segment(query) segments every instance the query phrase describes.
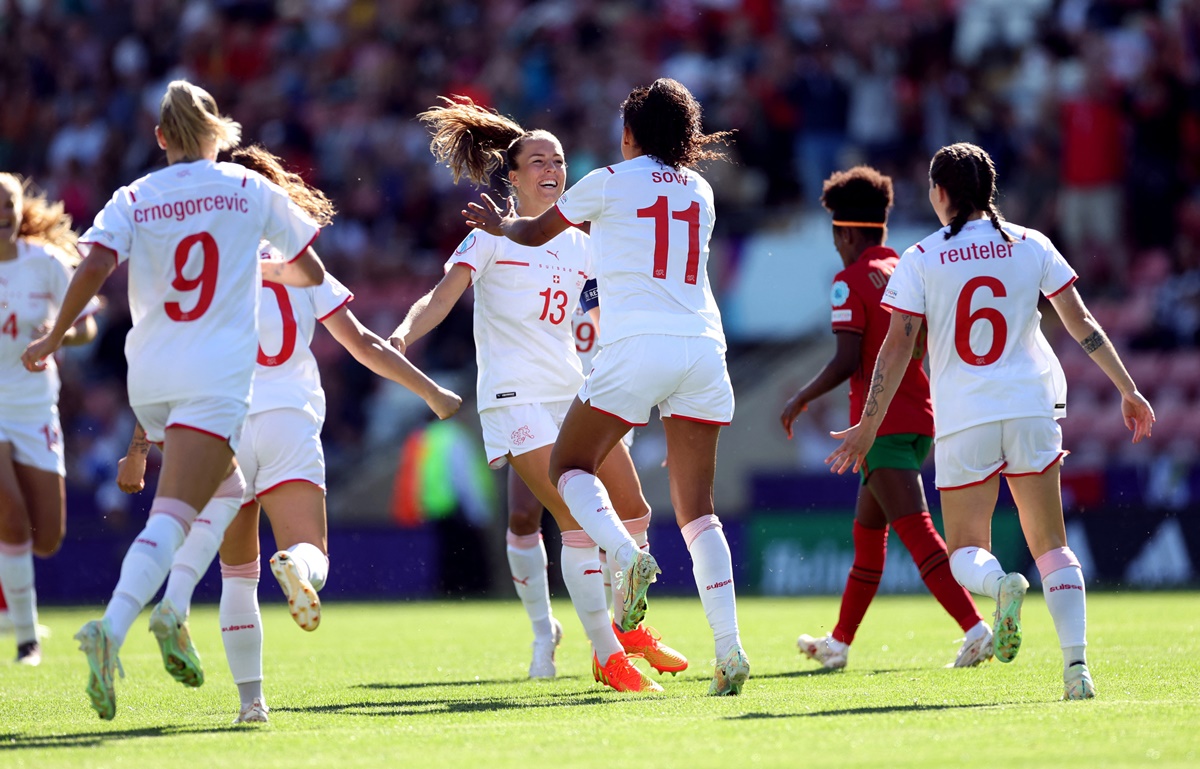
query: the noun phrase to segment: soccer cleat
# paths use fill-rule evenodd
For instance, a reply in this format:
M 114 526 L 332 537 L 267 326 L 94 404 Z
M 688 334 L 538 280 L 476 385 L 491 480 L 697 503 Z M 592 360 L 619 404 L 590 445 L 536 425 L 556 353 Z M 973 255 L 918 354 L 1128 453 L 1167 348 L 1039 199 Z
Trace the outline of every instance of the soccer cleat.
M 946 667 L 958 668 L 971 667 L 991 659 L 994 653 L 992 629 L 984 622 L 980 621 L 968 631 L 954 662 Z
M 168 599 L 163 599 L 151 613 L 149 629 L 154 635 L 160 648 L 164 667 L 174 679 L 190 687 L 198 687 L 204 684 L 204 676 L 199 655 L 192 642 L 186 620 L 180 617 L 176 609 Z
M 528 676 L 532 679 L 545 679 L 554 678 L 557 672 L 556 661 L 556 650 L 563 638 L 563 629 L 561 624 L 557 619 L 551 618 L 552 636 L 547 639 L 535 639 L 532 645 L 533 649 L 533 654 Z
M 41 661 L 41 651 L 40 644 L 36 641 L 23 643 L 18 645 L 16 663 L 33 667 L 40 665 Z
M 1022 632 L 1020 622 L 1020 614 L 1023 600 L 1030 584 L 1025 577 L 1016 571 L 1008 574 L 1000 581 L 993 637 L 995 658 L 1002 662 L 1007 663 L 1013 661 L 1019 651 L 1022 640 Z
M 722 659 L 717 661 L 715 665 L 714 676 L 708 692 L 710 696 L 736 696 L 740 694 L 743 686 L 749 676 L 750 670 L 750 664 L 744 650 L 739 646 L 735 645 Z
M 593 675 L 595 680 L 620 692 L 662 692 L 663 688 L 639 670 L 633 663 L 631 658 L 625 652 L 617 652 L 610 656 L 604 666 L 600 665 L 597 655 L 593 653 Z
M 1087 666 L 1085 662 L 1073 662 L 1064 672 L 1064 682 L 1065 688 L 1063 700 L 1077 700 L 1090 699 L 1096 697 L 1096 689 Z
M 284 550 L 276 553 L 270 560 L 270 567 L 289 603 L 289 609 L 296 623 L 305 631 L 313 631 L 319 626 L 321 609 L 319 597 L 309 581 L 301 577 L 297 564 L 289 552 Z
M 633 564 L 619 575 L 618 579 L 624 583 L 623 617 L 620 626 L 621 632 L 630 632 L 641 624 L 645 616 L 648 606 L 646 595 L 649 587 L 656 579 L 661 570 L 653 556 L 646 552 L 639 551 Z
M 249 705 L 242 707 L 237 718 L 232 722 L 234 725 L 246 723 L 268 723 L 268 717 L 269 709 L 262 699 L 257 698 Z
M 626 654 L 642 656 L 659 673 L 669 673 L 675 675 L 688 668 L 688 660 L 679 652 L 661 643 L 661 635 L 652 628 L 640 625 L 628 632 L 623 632 L 614 622 L 613 629 Z
M 113 678 L 114 667 L 121 677 L 125 676 L 107 620 L 88 621 L 73 638 L 80 642 L 80 650 L 85 653 L 89 668 L 89 678 L 86 690 L 92 706 L 103 720 L 112 720 L 115 715 L 115 692 Z
M 824 668 L 834 670 L 843 669 L 847 665 L 849 645 L 838 641 L 830 635 L 818 638 L 814 638 L 806 634 L 802 634 L 798 638 L 796 644 L 800 652 L 810 659 L 820 662 Z

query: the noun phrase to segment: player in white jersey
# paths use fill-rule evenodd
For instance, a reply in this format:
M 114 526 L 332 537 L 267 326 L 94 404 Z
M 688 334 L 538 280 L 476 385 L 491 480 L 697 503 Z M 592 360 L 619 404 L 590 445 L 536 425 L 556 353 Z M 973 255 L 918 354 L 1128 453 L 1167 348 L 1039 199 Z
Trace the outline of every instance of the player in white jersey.
M 734 398 L 725 362 L 725 339 L 706 269 L 715 212 L 710 184 L 692 168 L 699 161 L 723 156 L 708 147 L 728 134 L 703 135 L 700 106 L 682 84 L 661 78 L 648 87 L 636 88 L 623 103 L 622 163 L 591 172 L 560 197 L 554 209 L 531 218 L 503 212 L 487 197 L 462 213 L 474 227 L 535 248 L 589 221 L 604 317 L 594 366 L 565 420 L 551 460 L 551 474 L 577 522 L 609 555 L 634 601 L 643 597 L 659 570 L 653 558 L 639 550 L 613 513 L 608 488 L 594 474 L 631 425 L 645 425 L 657 404 L 667 438 L 671 491 L 677 519 L 692 556 L 694 577 L 714 636 L 717 658 L 710 694 L 738 694 L 749 674 L 749 664 L 739 639 L 730 552 L 714 508 L 712 494 L 719 429 L 733 418 Z
M 57 367 L 51 358 L 42 372 L 27 372 L 20 359 L 27 343 L 55 321 L 77 258 L 75 233 L 61 203 L 51 203 L 15 175 L 0 172 L 0 589 L 9 606 L 8 616 L 16 636 L 18 663 L 33 666 L 40 664 L 33 556 L 48 558 L 59 549 L 65 533 L 65 464 L 57 404 L 60 386 Z M 75 346 L 94 339 L 97 329 L 92 315 L 98 305 L 92 302 L 70 326 L 63 343 Z
M 129 261 L 129 296 L 133 327 L 126 338 L 129 401 L 149 440 L 163 443 L 163 466 L 148 523 L 127 552 L 116 588 L 102 620 L 88 622 L 77 635 L 89 664 L 88 696 L 102 719 L 115 717 L 114 669 L 119 667 L 117 654 L 132 623 L 165 579 L 175 553 L 197 515 L 212 497 L 240 499 L 246 483 L 233 458 L 249 402 L 257 343 L 256 318 L 262 271 L 269 271 L 274 281 L 302 286 L 317 285 L 325 278 L 322 264 L 310 247 L 319 229 L 277 186 L 240 165 L 216 162 L 217 152 L 237 145 L 241 126 L 220 114 L 210 94 L 186 81 L 172 81 L 163 97 L 156 136 L 169 165 L 119 189 L 79 242 L 88 252 L 69 284 L 55 328 L 28 347 L 22 359 L 29 370 L 41 370 L 45 358 L 60 346 L 69 326 L 120 263 Z M 151 628 L 161 645 L 174 645 L 186 628 L 184 619 L 160 605 L 151 616 Z M 291 262 L 259 265 L 258 244 L 269 240 Z M 190 686 L 201 684 L 200 672 L 184 666 L 171 672 Z
M 1067 544 L 1059 483 L 1063 439 L 1056 419 L 1065 416 L 1066 388 L 1061 366 L 1040 330 L 1039 297 L 1047 296 L 1067 329 L 1121 392 L 1121 413 L 1135 443 L 1150 435 L 1155 415 L 1075 289 L 1076 274 L 1044 234 L 1003 222 L 994 204 L 995 172 L 991 157 L 976 145 L 961 143 L 939 149 L 930 165 L 930 203 L 945 227 L 906 251 L 892 275 L 881 303 L 893 311 L 889 330 L 880 352 L 860 423 L 833 436 L 845 439 L 827 460 L 835 472 L 857 471 L 871 445 L 908 362 L 922 322 L 927 324 L 932 396 L 936 431 L 936 474 L 954 577 L 968 590 L 997 600 L 994 655 L 1003 662 L 1012 662 L 1021 644 L 1020 610 L 1029 582 L 1018 572 L 1005 573 L 989 548 L 1000 474 L 1005 475 L 1019 513 L 1026 540 L 1041 575 L 1044 595 L 1064 654 L 1064 699 L 1087 699 L 1096 695 L 1085 657 L 1085 585 L 1078 560 Z
M 391 338 L 402 351 L 441 322 L 468 286 L 474 285 L 474 330 L 478 367 L 478 404 L 488 459 L 494 469 L 509 463 L 559 525 L 563 535 L 562 572 L 574 606 L 595 653 L 593 672 L 597 679 L 618 690 L 647 691 L 661 689 L 630 662 L 628 653 L 642 654 L 659 671 L 677 672 L 688 666 L 685 658 L 662 644 L 641 622 L 646 604 L 614 600 L 615 622 L 609 616 L 597 546 L 579 527 L 549 479 L 550 451 L 569 406 L 583 381 L 570 321 L 592 265 L 589 237 L 578 229 L 561 232 L 532 249 L 484 232 L 471 231 L 446 264 L 446 275 L 430 293 L 416 303 Z M 560 142 L 546 131 L 527 131 L 508 119 L 460 97 L 420 115 L 433 131 L 432 152 L 451 167 L 456 182 L 462 175 L 478 185 L 487 184 L 492 172 L 507 160 L 509 185 L 521 210 L 536 214 L 551 208 L 565 185 L 566 167 Z M 541 506 L 517 505 L 510 508 L 507 553 L 514 584 L 530 618 L 535 636 L 530 677 L 551 677 L 557 672 L 554 654 L 563 630 L 552 616 L 546 577 L 547 559 L 541 535 Z M 600 471 L 613 487 L 616 507 L 638 547 L 646 548 L 650 511 L 628 452 L 621 448 Z
M 324 458 L 320 435 L 326 410 L 317 362 L 309 346 L 318 321 L 364 365 L 381 376 L 397 382 L 421 396 L 440 419 L 449 418 L 461 404 L 461 398 L 433 382 L 382 339 L 361 325 L 347 306 L 354 295 L 328 272 L 320 286 L 299 289 L 264 280 L 259 311 L 259 341 L 253 395 L 236 456 L 247 482 L 245 501 L 214 499 L 203 510 L 174 558 L 163 600 L 186 618 L 195 586 L 220 548 L 223 580 L 220 619 L 226 654 L 242 703 L 235 723 L 266 722 L 268 710 L 262 690 L 262 623 L 257 600 L 259 569 L 259 510 L 266 510 L 279 548 L 269 563 L 287 599 L 293 617 L 303 630 L 315 630 L 321 620 L 318 592 L 327 581 L 328 564 Z M 258 146 L 234 150 L 231 158 L 281 187 L 322 228 L 333 222 L 334 208 L 323 193 L 283 167 L 279 159 Z M 120 464 L 117 484 L 129 494 L 142 489 L 148 445 L 136 431 L 127 456 Z M 171 669 L 174 655 L 195 659 L 190 664 L 199 669 L 199 660 L 187 637 L 179 647 L 164 648 L 164 663 Z M 264 243 L 263 259 L 278 260 L 280 254 Z

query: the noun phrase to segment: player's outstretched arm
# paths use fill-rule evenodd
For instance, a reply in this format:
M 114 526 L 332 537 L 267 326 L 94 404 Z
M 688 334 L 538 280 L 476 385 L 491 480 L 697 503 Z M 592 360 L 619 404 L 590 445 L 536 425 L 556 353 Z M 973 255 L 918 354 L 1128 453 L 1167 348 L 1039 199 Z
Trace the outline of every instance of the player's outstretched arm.
M 78 346 L 86 344 L 94 340 L 98 332 L 98 327 L 92 314 L 77 321 L 68 331 L 64 336 L 62 346 Z
M 471 268 L 463 264 L 454 264 L 433 290 L 413 304 L 402 323 L 391 334 L 388 341 L 398 352 L 405 353 L 408 347 L 434 329 L 444 320 L 471 282 Z
M 40 371 L 45 369 L 45 359 L 59 349 L 78 318 L 118 265 L 117 253 L 99 244 L 93 244 L 88 254 L 76 269 L 68 286 L 54 327 L 43 336 L 29 344 L 22 356 L 22 363 L 28 371 Z
M 872 376 L 860 422 L 849 429 L 830 433 L 832 437 L 843 439 L 842 443 L 826 460 L 832 472 L 841 474 L 849 470 L 858 471 L 863 463 L 910 361 L 918 333 L 924 320 L 921 316 L 911 315 L 895 311 L 892 315 L 887 335 L 881 347 Z
M 806 410 L 810 402 L 827 393 L 850 378 L 860 365 L 862 338 L 861 334 L 845 331 L 840 331 L 835 334 L 837 346 L 834 356 L 817 375 L 788 400 L 781 415 L 781 422 L 789 440 L 793 437 L 792 426 L 799 414 Z
M 1138 391 L 1135 383 L 1124 366 L 1115 348 L 1098 323 L 1088 310 L 1076 288 L 1072 286 L 1049 299 L 1067 330 L 1115 385 L 1122 397 L 1121 411 L 1126 425 L 1133 433 L 1133 443 L 1150 436 L 1155 418 L 1151 405 Z
M 321 322 L 344 347 L 363 365 L 379 376 L 395 381 L 421 397 L 440 419 L 446 419 L 458 411 L 462 401 L 458 395 L 441 387 L 408 361 L 406 357 L 373 332 L 363 326 L 347 307 L 343 307 Z
M 143 490 L 145 486 L 144 478 L 148 453 L 150 445 L 148 441 L 144 430 L 141 425 L 137 422 L 125 457 L 119 460 L 116 481 L 119 489 L 124 492 L 132 494 Z
M 304 288 L 320 285 L 324 281 L 325 272 L 323 264 L 314 250 L 310 246 L 296 258 L 290 262 L 264 260 L 260 262 L 263 279 L 283 285 Z
M 477 203 L 469 203 L 467 208 L 461 212 L 469 225 L 494 235 L 506 237 L 516 243 L 527 246 L 540 246 L 548 242 L 571 226 L 559 212 L 556 206 L 552 206 L 537 217 L 520 217 L 516 215 L 513 198 L 508 198 L 508 208 L 503 212 L 487 194 L 481 194 L 482 205 Z

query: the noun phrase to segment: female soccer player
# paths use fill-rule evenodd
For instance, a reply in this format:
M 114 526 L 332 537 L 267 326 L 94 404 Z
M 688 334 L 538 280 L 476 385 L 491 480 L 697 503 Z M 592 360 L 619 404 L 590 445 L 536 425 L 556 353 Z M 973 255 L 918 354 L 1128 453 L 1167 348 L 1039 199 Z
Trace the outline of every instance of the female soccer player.
M 364 365 L 420 395 L 439 418 L 446 419 L 458 410 L 462 399 L 433 382 L 378 336 L 361 325 L 347 306 L 354 296 L 328 272 L 321 286 L 301 289 L 264 281 L 259 314 L 259 344 L 252 399 L 236 457 L 247 481 L 247 503 L 239 507 L 241 500 L 214 499 L 204 508 L 176 555 L 168 579 L 163 602 L 186 618 L 195 586 L 220 548 L 223 580 L 220 619 L 227 658 L 242 699 L 237 723 L 266 721 L 268 710 L 262 692 L 262 622 L 256 595 L 259 575 L 259 508 L 266 510 L 279 549 L 270 560 L 272 571 L 284 592 L 294 619 L 304 630 L 315 630 L 321 620 L 318 592 L 327 581 L 328 567 L 324 458 L 320 436 L 325 414 L 325 399 L 317 365 L 309 346 L 318 321 Z M 279 159 L 255 145 L 232 153 L 233 161 L 254 170 L 286 191 L 295 203 L 321 227 L 330 225 L 335 211 L 325 195 L 282 167 Z M 119 469 L 118 484 L 129 493 L 142 489 L 148 445 L 137 432 Z M 195 656 L 195 649 L 188 643 L 171 653 Z M 215 532 L 225 530 L 224 542 Z
M 992 657 L 992 634 L 968 593 L 953 580 L 944 541 L 933 527 L 919 472 L 931 446 L 934 426 L 928 379 L 923 366 L 925 352 L 923 339 L 918 341 L 899 386 L 899 406 L 891 411 L 863 467 L 853 530 L 855 555 L 842 598 L 839 620 L 831 634 L 820 638 L 803 635 L 796 641 L 801 652 L 830 670 L 846 667 L 849 647 L 878 588 L 886 560 L 888 528 L 893 527 L 913 559 L 927 587 L 967 634 L 953 666 L 970 667 Z M 861 414 L 868 378 L 889 325 L 888 313 L 879 305 L 885 286 L 900 257 L 886 245 L 888 212 L 893 202 L 892 179 L 865 165 L 834 174 L 825 182 L 821 203 L 833 216 L 833 239 L 845 269 L 836 275 L 831 292 L 832 322 L 838 345 L 834 359 L 788 401 L 780 419 L 790 440 L 794 421 L 810 402 L 850 378 L 850 414 Z
M 630 663 L 627 653 L 641 653 L 659 672 L 685 670 L 687 659 L 662 644 L 641 624 L 645 603 L 614 601 L 617 622 L 610 620 L 596 544 L 580 529 L 549 479 L 550 452 L 565 414 L 583 380 L 570 320 L 592 264 L 587 234 L 574 229 L 543 240 L 537 248 L 517 246 L 485 232 L 471 231 L 446 264 L 446 275 L 432 291 L 413 306 L 390 340 L 402 351 L 441 322 L 468 286 L 474 284 L 474 329 L 479 372 L 477 396 L 487 455 L 493 469 L 509 463 L 558 522 L 563 535 L 562 573 L 576 611 L 597 655 L 593 671 L 605 671 L 596 678 L 618 690 L 653 691 L 662 689 Z M 477 185 L 485 185 L 502 162 L 509 164 L 508 180 L 520 210 L 536 215 L 550 209 L 565 185 L 566 165 L 559 140 L 544 130 L 527 131 L 510 120 L 465 100 L 449 100 L 419 116 L 433 130 L 432 152 L 450 167 L 456 182 L 464 176 Z M 512 577 L 533 624 L 535 637 L 531 676 L 554 674 L 553 653 L 561 638 L 561 626 L 551 616 L 546 576 L 547 560 L 540 532 L 541 511 L 527 506 L 511 508 L 507 542 Z M 600 471 L 614 490 L 614 501 L 635 548 L 645 548 L 650 512 L 628 452 L 622 448 Z
M 670 487 L 677 520 L 692 555 L 696 582 L 715 640 L 717 660 L 710 694 L 738 694 L 749 674 L 749 664 L 739 639 L 730 552 L 714 508 L 712 494 L 719 430 L 733 419 L 734 397 L 725 362 L 725 341 L 719 314 L 705 270 L 715 213 L 711 187 L 691 166 L 724 155 L 709 146 L 727 139 L 727 133 L 703 134 L 700 105 L 682 84 L 661 78 L 648 87 L 635 88 L 623 104 L 622 163 L 593 171 L 558 199 L 557 204 L 534 218 L 501 211 L 487 195 L 462 213 L 470 225 L 528 247 L 538 247 L 589 221 L 597 255 L 597 277 L 604 308 L 600 350 L 584 385 L 566 417 L 551 459 L 550 475 L 574 518 L 614 562 L 630 601 L 641 601 L 659 569 L 652 556 L 641 552 L 613 512 L 609 489 L 595 474 L 630 425 L 645 425 L 655 404 L 663 418 L 670 461 Z
M 906 251 L 884 291 L 883 306 L 893 311 L 890 327 L 878 357 L 859 424 L 833 435 L 844 440 L 828 459 L 833 472 L 857 471 L 866 459 L 910 359 L 922 324 L 927 324 L 936 430 L 936 483 L 940 491 L 953 575 L 966 589 L 998 601 L 993 650 L 1001 662 L 1012 662 L 1021 645 L 1020 609 L 1029 583 L 1018 571 L 1006 574 L 989 548 L 991 520 L 1002 472 L 1016 502 L 1025 538 L 1042 577 L 1044 596 L 1063 650 L 1065 699 L 1092 698 L 1096 691 L 1085 658 L 1085 589 L 1079 562 L 1067 544 L 1060 492 L 1061 430 L 1055 420 L 1065 415 L 1065 377 L 1058 361 L 1039 328 L 1038 295 L 1045 294 L 1068 330 L 1121 392 L 1121 413 L 1135 443 L 1150 435 L 1155 415 L 1074 287 L 1077 275 L 1043 234 L 1004 222 L 995 206 L 995 170 L 990 156 L 976 145 L 961 143 L 941 148 L 931 161 L 929 200 L 944 227 Z
M 102 619 L 86 623 L 77 635 L 89 664 L 88 694 L 94 709 L 105 720 L 115 717 L 114 668 L 119 668 L 118 652 L 132 623 L 166 577 L 175 554 L 196 516 L 212 497 L 240 500 L 246 484 L 233 459 L 248 407 L 257 346 L 256 315 L 262 270 L 269 270 L 274 281 L 302 286 L 320 285 L 324 267 L 310 247 L 319 229 L 279 187 L 240 165 L 216 162 L 217 153 L 239 143 L 240 125 L 220 114 L 212 95 L 187 81 L 172 81 L 163 97 L 156 134 L 169 165 L 119 189 L 80 241 L 88 252 L 71 280 L 55 328 L 29 346 L 22 358 L 28 370 L 42 370 L 45 359 L 61 345 L 70 325 L 121 261 L 130 263 L 129 288 L 133 327 L 126 340 L 130 403 L 149 441 L 163 443 L 163 465 L 149 519 L 125 556 L 119 581 Z M 186 632 L 185 619 L 169 611 L 154 611 L 150 626 L 161 646 L 176 645 L 175 636 Z M 260 266 L 255 254 L 262 239 L 270 242 L 291 262 Z M 202 683 L 200 671 L 182 668 L 172 673 L 190 686 Z
M 75 233 L 61 203 L 51 203 L 15 175 L 0 172 L 0 587 L 16 637 L 18 663 L 33 666 L 40 664 L 33 555 L 47 559 L 59 549 L 65 533 L 65 463 L 57 405 L 60 383 L 54 359 L 48 360 L 43 371 L 26 372 L 20 358 L 28 341 L 38 336 L 60 313 L 66 288 L 78 258 Z M 97 332 L 92 314 L 99 305 L 90 302 L 82 313 L 67 319 L 63 344 L 78 345 L 90 341 Z

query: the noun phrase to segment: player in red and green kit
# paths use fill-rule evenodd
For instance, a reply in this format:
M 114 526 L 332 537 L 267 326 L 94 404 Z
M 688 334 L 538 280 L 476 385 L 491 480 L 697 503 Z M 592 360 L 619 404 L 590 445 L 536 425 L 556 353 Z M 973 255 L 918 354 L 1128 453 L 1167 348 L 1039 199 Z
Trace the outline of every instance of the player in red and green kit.
M 992 634 L 967 591 L 957 583 L 950 571 L 946 545 L 932 524 L 919 472 L 931 446 L 934 428 L 929 379 L 923 367 L 925 344 L 922 336 L 862 471 L 853 527 L 854 561 L 847 580 L 837 625 L 829 635 L 817 638 L 801 634 L 797 643 L 801 653 L 833 670 L 846 666 L 849 647 L 877 590 L 884 569 L 888 529 L 891 525 L 910 553 L 928 589 L 967 633 L 953 666 L 967 668 L 992 657 Z M 790 440 L 794 421 L 810 402 L 850 379 L 850 412 L 852 420 L 862 413 L 872 372 L 891 319 L 880 305 L 888 280 L 900 257 L 886 245 L 886 219 L 893 200 L 892 179 L 865 165 L 833 174 L 824 184 L 822 204 L 833 216 L 833 240 L 845 267 L 836 277 L 831 291 L 832 325 L 837 341 L 835 357 L 787 402 L 780 420 Z

